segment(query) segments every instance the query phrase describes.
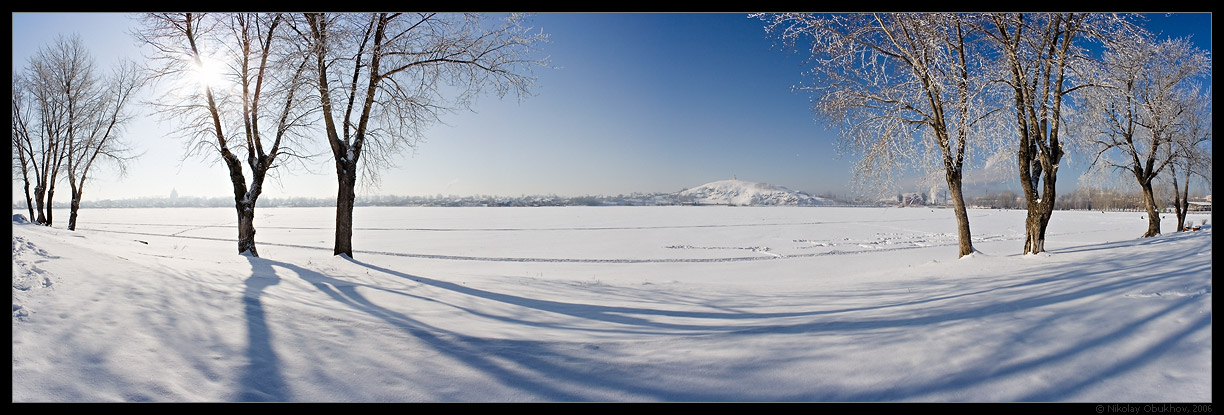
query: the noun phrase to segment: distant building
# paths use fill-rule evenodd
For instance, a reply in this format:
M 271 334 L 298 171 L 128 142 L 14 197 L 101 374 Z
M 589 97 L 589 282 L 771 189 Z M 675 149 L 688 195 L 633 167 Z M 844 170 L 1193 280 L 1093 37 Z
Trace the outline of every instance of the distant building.
M 926 195 L 919 192 L 902 193 L 898 195 L 898 201 L 901 206 L 922 206 L 927 204 Z
M 176 189 L 172 188 L 172 190 L 169 197 L 170 197 L 171 200 L 177 199 L 178 195 Z

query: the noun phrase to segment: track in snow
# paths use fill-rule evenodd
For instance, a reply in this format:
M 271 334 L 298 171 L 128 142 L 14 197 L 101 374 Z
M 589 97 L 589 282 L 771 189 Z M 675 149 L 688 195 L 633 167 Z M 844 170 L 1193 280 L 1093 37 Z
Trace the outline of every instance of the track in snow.
M 838 255 L 850 255 L 873 252 L 895 251 L 956 245 L 957 241 L 953 239 L 949 242 L 935 242 L 903 246 L 895 244 L 877 246 L 866 243 L 851 244 L 868 249 L 843 250 L 837 249 L 817 253 L 785 254 L 774 253 L 767 247 L 699 247 L 682 245 L 664 246 L 670 249 L 712 249 L 749 250 L 763 254 L 762 256 L 707 258 L 627 258 L 615 259 L 508 257 L 498 257 L 428 254 L 365 250 L 353 250 L 357 253 L 441 260 L 500 262 L 545 263 L 592 263 L 615 264 L 660 263 L 706 263 L 780 260 Z M 183 231 L 167 234 L 84 228 L 78 229 L 99 232 L 229 242 L 236 242 L 236 239 L 181 235 Z M 326 251 L 332 249 L 324 247 L 270 242 L 256 242 L 260 245 L 275 246 Z M 1019 239 L 1023 237 L 1006 237 L 1000 236 L 993 240 Z M 808 240 L 797 240 L 794 242 L 808 242 Z M 611 229 L 633 229 L 631 228 L 607 228 Z M 311 228 L 289 228 L 293 229 L 313 229 Z

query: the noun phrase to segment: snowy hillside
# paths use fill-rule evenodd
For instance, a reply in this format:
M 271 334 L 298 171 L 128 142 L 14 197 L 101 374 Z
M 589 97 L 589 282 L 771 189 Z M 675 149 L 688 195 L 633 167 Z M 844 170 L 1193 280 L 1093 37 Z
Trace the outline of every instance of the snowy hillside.
M 691 198 L 696 204 L 719 205 L 748 206 L 813 206 L 826 204 L 824 199 L 788 189 L 784 187 L 761 183 L 733 179 L 708 183 L 698 187 L 682 191 L 678 194 L 684 198 Z

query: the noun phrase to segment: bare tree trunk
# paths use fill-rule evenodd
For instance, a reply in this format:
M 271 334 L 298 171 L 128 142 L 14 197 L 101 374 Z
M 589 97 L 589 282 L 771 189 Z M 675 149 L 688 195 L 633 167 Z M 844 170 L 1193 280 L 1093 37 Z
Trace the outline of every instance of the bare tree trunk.
M 75 187 L 71 189 L 70 213 L 68 225 L 68 231 L 75 231 L 76 224 L 78 215 L 78 211 L 83 191 L 83 186 L 81 187 Z
M 1160 234 L 1160 218 L 1152 187 L 1151 180 L 1141 181 L 1141 187 L 1148 220 L 1148 228 L 1142 237 L 1153 237 Z
M 352 259 L 353 210 L 355 203 L 356 163 L 345 163 L 337 161 L 338 188 L 336 214 L 336 225 L 335 242 L 333 255 L 346 255 Z
M 1056 173 L 1044 168 L 1046 176 L 1041 193 L 1037 193 L 1037 189 L 1030 185 L 1025 186 L 1027 214 L 1025 224 L 1026 236 L 1023 254 L 1037 254 L 1045 251 L 1044 244 L 1049 221 L 1052 215 L 1056 193 Z
M 34 209 L 33 204 L 30 193 L 30 186 L 28 180 L 24 180 L 24 193 L 27 206 L 29 213 L 29 217 L 32 221 L 34 217 Z
M 1188 184 L 1186 184 L 1186 191 L 1182 195 L 1177 214 L 1178 228 L 1180 230 L 1186 230 L 1187 226 L 1186 217 L 1187 219 L 1189 205 L 1188 200 Z
M 1035 254 L 1044 252 L 1044 248 L 1045 236 L 1052 210 L 1043 207 L 1044 203 L 1030 203 L 1025 223 L 1026 235 L 1024 254 Z
M 1038 146 L 1030 146 L 1028 151 L 1022 149 L 1019 154 L 1021 182 L 1027 204 L 1026 227 L 1026 239 L 1023 254 L 1037 254 L 1045 251 L 1044 244 L 1049 221 L 1052 215 L 1057 197 L 1056 192 L 1057 168 L 1063 154 L 1061 147 L 1057 140 L 1051 138 L 1047 147 L 1043 150 L 1034 151 Z M 1037 181 L 1042 184 L 1039 190 L 1036 185 Z
M 54 188 L 53 186 L 48 189 L 46 199 L 46 220 L 43 224 L 48 227 L 52 226 L 53 222 L 53 202 Z
M 38 224 L 45 224 L 47 220 L 44 213 L 45 193 L 43 188 L 40 184 L 35 186 L 35 192 L 34 196 L 37 209 L 37 217 L 32 219 Z
M 962 193 L 962 178 L 959 171 L 955 171 L 945 170 L 950 196 L 952 200 L 954 213 L 957 220 L 959 247 L 958 258 L 971 254 L 974 250 L 971 241 L 971 234 L 968 216 Z
M 29 170 L 24 148 L 22 147 L 22 143 L 17 142 L 16 137 L 14 140 L 14 145 L 18 150 L 18 158 L 20 163 L 22 176 L 24 195 L 29 213 L 29 220 L 34 220 L 34 210 L 33 203 L 30 192 Z M 16 127 L 14 130 L 15 137 L 18 133 Z
M 53 226 L 53 200 L 55 185 L 57 179 L 60 163 L 63 161 L 57 157 L 57 159 L 54 163 L 54 167 L 51 172 L 46 181 L 46 192 L 45 211 L 46 218 L 44 226 Z
M 243 200 L 238 200 L 235 205 L 238 221 L 238 252 L 242 255 L 249 255 L 255 257 L 259 257 L 256 247 L 255 237 L 256 231 L 254 225 L 254 217 L 255 203 L 253 198 L 249 201 Z
M 1186 219 L 1188 212 L 1189 202 L 1188 204 L 1189 194 L 1190 171 L 1188 168 L 1185 172 L 1185 181 L 1180 187 L 1177 178 L 1177 173 L 1175 170 L 1171 171 L 1173 177 L 1174 199 L 1174 204 L 1177 221 L 1177 231 L 1180 232 L 1186 230 Z
M 1036 225 L 1033 229 L 1036 240 L 1036 244 L 1032 245 L 1034 249 L 1033 253 L 1045 252 L 1044 244 L 1049 222 L 1052 216 L 1054 209 L 1054 202 L 1056 198 L 1053 179 L 1052 177 L 1044 196 L 1038 206 L 1039 208 L 1036 217 Z
M 1177 221 L 1177 227 L 1175 232 L 1180 232 L 1184 230 L 1186 212 L 1183 206 L 1183 201 L 1181 189 L 1180 189 L 1176 175 L 1176 171 L 1171 171 L 1173 186 L 1175 216 Z
M 1045 201 L 1043 198 L 1043 202 L 1039 204 L 1040 208 L 1036 218 L 1037 226 L 1033 228 L 1034 234 L 1037 238 L 1037 243 L 1033 245 L 1034 253 L 1045 252 L 1044 244 L 1049 222 L 1052 216 L 1053 208 L 1053 201 Z M 1051 192 L 1048 197 L 1052 199 L 1054 196 Z
M 68 160 L 69 164 L 68 168 L 69 174 L 70 196 L 70 215 L 67 229 L 70 231 L 75 231 L 77 212 L 79 206 L 81 193 L 83 190 L 83 182 L 79 185 L 75 178 L 76 177 L 73 173 L 74 169 L 72 165 L 72 160 L 70 157 Z
M 259 256 L 257 251 L 255 242 L 254 211 L 254 202 L 241 202 L 236 204 L 238 220 L 238 249 L 240 254 L 255 257 Z
M 240 161 L 227 149 L 223 151 L 223 157 L 230 171 L 230 178 L 234 193 L 235 206 L 238 219 L 238 254 L 259 257 L 256 247 L 254 220 L 254 213 L 256 202 L 261 193 L 262 184 L 267 170 L 267 166 L 256 163 L 252 166 L 252 180 L 251 187 L 247 187 Z

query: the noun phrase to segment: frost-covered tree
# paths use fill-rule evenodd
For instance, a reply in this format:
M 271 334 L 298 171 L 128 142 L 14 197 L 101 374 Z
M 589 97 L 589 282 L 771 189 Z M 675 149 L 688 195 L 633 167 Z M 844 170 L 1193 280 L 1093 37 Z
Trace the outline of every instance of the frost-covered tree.
M 1209 54 L 1195 47 L 1186 39 L 1153 40 L 1150 35 L 1139 33 L 1126 37 L 1119 37 L 1108 42 L 1104 57 L 1104 64 L 1095 76 L 1102 87 L 1090 89 L 1083 110 L 1085 133 L 1097 151 L 1093 168 L 1107 168 L 1130 173 L 1141 190 L 1148 220 L 1148 230 L 1141 236 L 1148 237 L 1160 234 L 1160 207 L 1152 187 L 1156 178 L 1176 161 L 1179 150 L 1189 150 L 1179 145 L 1189 133 L 1196 107 L 1203 98 L 1195 83 L 1210 74 L 1211 62 Z
M 1174 159 L 1169 165 L 1174 194 L 1174 202 L 1178 231 L 1185 230 L 1189 204 L 1189 197 L 1192 178 L 1197 177 L 1209 183 L 1211 182 L 1211 92 L 1209 88 L 1205 93 L 1199 94 L 1200 98 L 1195 101 L 1195 105 L 1186 115 L 1185 128 L 1181 129 L 1175 138 L 1173 143 Z
M 228 171 L 238 218 L 238 253 L 258 257 L 255 241 L 254 211 L 266 177 L 287 158 L 304 155 L 295 144 L 300 132 L 310 125 L 314 107 L 302 104 L 312 96 L 306 82 L 308 55 L 282 13 L 152 13 L 142 16 L 142 26 L 135 34 L 140 41 L 152 47 L 154 53 L 149 59 L 153 78 L 165 84 L 164 94 L 154 102 L 160 114 L 181 124 L 181 131 L 188 140 L 188 153 L 220 158 Z
M 1047 227 L 1057 199 L 1056 186 L 1058 169 L 1066 153 L 1068 144 L 1062 132 L 1067 110 L 1076 93 L 1089 86 L 1083 75 L 1094 63 L 1086 50 L 1086 43 L 1099 39 L 1109 31 L 1128 26 L 1114 15 L 1094 13 L 991 13 L 977 16 L 974 20 L 990 40 L 999 73 L 998 78 L 1009 90 L 1009 111 L 1014 114 L 1016 159 L 1022 192 L 1027 206 L 1025 254 L 1043 253 Z
M 797 14 L 755 15 L 765 21 L 766 30 L 796 49 L 810 45 L 808 67 L 811 84 L 799 88 L 813 93 L 815 113 L 840 128 L 843 147 L 862 156 L 855 166 L 856 178 L 879 188 L 893 182 L 895 174 L 910 167 L 938 172 L 946 183 L 957 224 L 960 257 L 972 253 L 971 232 L 962 189 L 964 168 L 999 147 L 991 124 L 999 121 L 999 100 L 992 98 L 981 34 L 959 14 L 941 13 Z
M 378 170 L 389 166 L 392 158 L 404 149 L 416 146 L 426 128 L 437 122 L 442 114 L 469 107 L 475 97 L 491 88 L 499 97 L 513 91 L 521 95 L 528 94 L 535 81 L 529 69 L 543 62 L 530 56 L 546 36 L 522 25 L 523 15 L 512 15 L 491 28 L 483 14 L 411 13 L 350 13 L 332 14 L 308 13 L 301 16 L 298 29 L 313 51 L 313 75 L 327 141 L 333 153 L 338 185 L 334 254 L 352 256 L 353 211 L 359 169 L 368 182 L 376 183 Z

